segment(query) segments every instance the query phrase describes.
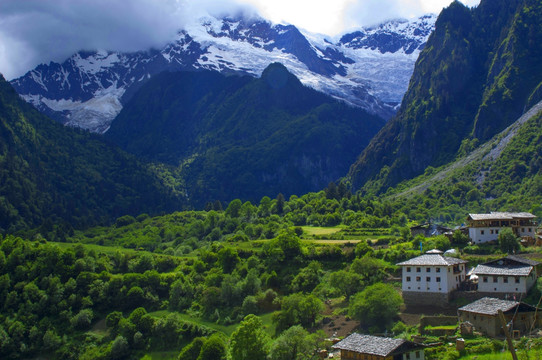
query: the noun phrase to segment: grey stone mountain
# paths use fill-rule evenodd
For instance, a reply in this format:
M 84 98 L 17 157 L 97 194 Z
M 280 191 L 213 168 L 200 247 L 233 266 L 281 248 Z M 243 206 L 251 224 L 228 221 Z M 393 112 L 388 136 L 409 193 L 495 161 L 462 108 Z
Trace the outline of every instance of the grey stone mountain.
M 386 119 L 393 115 L 405 92 L 417 58 L 434 26 L 435 15 L 427 15 L 411 21 L 403 20 L 388 21 L 377 26 L 364 28 L 335 40 L 325 36 L 302 32 L 293 25 L 272 24 L 260 18 L 221 18 L 207 17 L 199 19 L 179 32 L 176 39 L 160 49 L 130 53 L 99 50 L 78 52 L 62 63 L 42 64 L 11 83 L 18 93 L 42 112 L 65 124 L 100 133 L 107 131 L 112 121 L 135 92 L 152 76 L 164 71 L 195 70 L 214 70 L 224 73 L 239 73 L 259 76 L 271 62 L 281 62 L 306 85 Z

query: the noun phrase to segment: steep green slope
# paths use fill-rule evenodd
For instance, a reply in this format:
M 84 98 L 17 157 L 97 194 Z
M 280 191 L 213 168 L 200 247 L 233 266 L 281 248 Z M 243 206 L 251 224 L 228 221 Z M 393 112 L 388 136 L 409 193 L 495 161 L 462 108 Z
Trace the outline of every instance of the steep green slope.
M 59 224 L 66 222 L 74 226 L 83 226 L 110 221 L 123 214 L 155 213 L 180 207 L 181 203 L 157 179 L 152 172 L 141 165 L 130 155 L 115 147 L 107 145 L 96 136 L 62 126 L 43 115 L 21 99 L 6 81 L 0 75 L 0 231 L 9 231 L 38 226 L 52 227 L 53 222 Z M 58 226 L 59 237 L 66 229 L 62 226 Z
M 258 200 L 264 196 L 299 194 L 319 190 L 346 174 L 350 165 L 384 123 L 382 119 L 346 105 L 304 86 L 282 64 L 271 64 L 259 78 L 228 76 L 210 72 L 183 72 L 162 74 L 149 81 L 133 98 L 114 121 L 106 137 L 134 154 L 179 166 L 180 176 L 185 181 L 190 201 L 199 205 L 216 200 L 229 201 L 236 198 Z
M 428 168 L 424 174 L 412 180 L 404 182 L 394 189 L 390 189 L 384 197 L 387 201 L 401 205 L 402 209 L 409 217 L 424 220 L 431 218 L 449 222 L 462 222 L 468 212 L 507 211 L 530 211 L 542 217 L 542 133 L 542 102 L 539 102 L 509 127 L 484 144 L 456 160 L 438 169 Z
M 473 145 L 487 140 L 502 130 L 518 117 L 526 108 L 541 99 L 540 84 L 542 80 L 542 30 L 537 19 L 542 18 L 542 5 L 538 0 L 482 0 L 478 7 L 470 9 L 455 1 L 439 15 L 434 33 L 430 37 L 418 60 L 408 89 L 399 112 L 371 142 L 351 168 L 348 177 L 355 189 L 362 188 L 371 192 L 381 192 L 405 179 L 419 175 L 429 166 L 438 167 L 454 159 L 459 151 L 469 150 Z

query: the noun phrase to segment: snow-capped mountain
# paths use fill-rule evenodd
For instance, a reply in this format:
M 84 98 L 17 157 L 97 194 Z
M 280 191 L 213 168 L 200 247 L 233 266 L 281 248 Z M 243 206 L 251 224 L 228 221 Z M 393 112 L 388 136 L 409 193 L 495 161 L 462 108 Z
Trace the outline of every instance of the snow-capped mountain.
M 281 62 L 306 85 L 352 104 L 363 108 L 386 119 L 392 115 L 406 90 L 417 58 L 434 26 L 436 15 L 426 15 L 413 21 L 395 20 L 347 34 L 337 39 L 301 31 L 291 25 L 272 24 L 262 19 L 227 18 L 219 19 L 210 16 L 199 19 L 179 32 L 176 39 L 161 49 L 134 53 L 125 53 L 106 51 L 78 52 L 61 64 L 41 65 L 11 83 L 23 98 L 44 112 L 63 123 L 101 133 L 105 132 L 123 105 L 146 80 L 158 72 L 194 69 L 208 69 L 223 72 L 242 73 L 257 76 L 272 62 Z

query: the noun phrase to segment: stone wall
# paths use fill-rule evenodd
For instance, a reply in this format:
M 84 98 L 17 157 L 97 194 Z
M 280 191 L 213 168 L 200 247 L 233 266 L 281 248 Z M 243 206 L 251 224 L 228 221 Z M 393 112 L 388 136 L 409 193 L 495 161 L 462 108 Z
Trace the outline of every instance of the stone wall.
M 404 301 L 406 305 L 430 305 L 442 307 L 449 307 L 449 294 L 445 293 L 429 293 L 419 292 L 403 291 L 402 295 Z
M 517 294 L 493 293 L 474 291 L 454 291 L 450 297 L 450 301 L 461 299 L 463 299 L 466 305 L 468 304 L 485 297 L 498 298 L 503 300 L 520 301 L 525 297 L 525 295 Z

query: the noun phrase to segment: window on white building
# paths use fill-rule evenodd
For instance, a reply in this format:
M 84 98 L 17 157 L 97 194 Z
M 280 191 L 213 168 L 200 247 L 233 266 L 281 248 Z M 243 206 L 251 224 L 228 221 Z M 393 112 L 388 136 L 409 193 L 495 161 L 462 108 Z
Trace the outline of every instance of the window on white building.
M 421 268 L 419 267 L 417 267 L 416 270 L 416 272 L 421 272 Z
M 409 275 L 407 278 L 406 276 L 406 281 L 409 282 L 411 281 L 411 277 Z
M 493 276 L 493 283 L 497 283 L 498 281 L 498 277 L 497 276 Z
M 484 235 L 485 231 L 484 233 L 484 230 L 480 230 L 480 234 L 483 235 Z
M 439 273 L 440 273 L 441 269 L 440 268 L 436 268 L 436 272 Z
M 426 277 L 426 281 L 429 282 L 431 281 L 431 278 L 430 277 Z
M 417 282 L 420 282 L 421 281 L 421 277 L 417 276 L 416 279 Z
M 441 278 L 440 277 L 436 277 L 436 282 L 441 282 Z
M 411 272 L 411 268 L 410 267 L 406 267 L 406 271 L 409 272 Z
M 483 282 L 486 283 L 488 282 L 488 277 L 483 277 Z

